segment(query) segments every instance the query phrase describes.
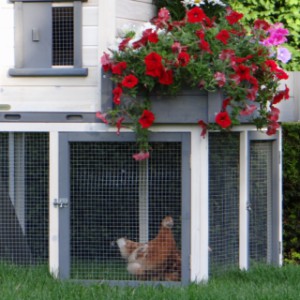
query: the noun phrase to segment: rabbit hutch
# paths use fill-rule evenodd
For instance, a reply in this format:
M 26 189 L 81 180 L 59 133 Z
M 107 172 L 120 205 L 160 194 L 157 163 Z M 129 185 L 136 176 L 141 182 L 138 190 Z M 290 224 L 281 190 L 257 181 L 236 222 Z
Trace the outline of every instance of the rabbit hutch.
M 5 41 L 1 48 L 0 61 L 0 162 L 0 262 L 24 265 L 46 264 L 54 278 L 106 282 L 113 284 L 127 284 L 167 282 L 171 284 L 199 282 L 232 268 L 248 269 L 257 262 L 282 265 L 282 250 L 281 131 L 270 137 L 247 122 L 235 127 L 231 132 L 209 131 L 205 138 L 201 137 L 197 119 L 212 121 L 219 108 L 220 93 L 198 93 L 188 92 L 175 99 L 169 98 L 164 102 L 157 101 L 157 120 L 149 139 L 152 150 L 150 159 L 138 162 L 132 159 L 132 154 L 138 151 L 134 133 L 124 128 L 118 136 L 115 128 L 107 125 L 96 118 L 96 112 L 111 105 L 111 83 L 103 76 L 99 62 L 101 54 L 113 41 L 119 28 L 129 22 L 139 25 L 149 20 L 156 12 L 151 0 L 58 1 L 0 0 L 0 32 Z M 180 100 L 189 99 L 198 109 L 180 108 Z M 180 115 L 173 118 L 168 114 L 175 101 L 179 106 Z

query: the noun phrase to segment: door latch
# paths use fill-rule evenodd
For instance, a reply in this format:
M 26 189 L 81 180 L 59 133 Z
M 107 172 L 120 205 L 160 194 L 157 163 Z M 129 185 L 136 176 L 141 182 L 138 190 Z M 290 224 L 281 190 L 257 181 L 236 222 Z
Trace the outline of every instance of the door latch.
M 68 207 L 69 201 L 68 203 L 68 198 L 60 198 L 58 199 L 54 199 L 53 204 L 55 207 L 62 208 Z

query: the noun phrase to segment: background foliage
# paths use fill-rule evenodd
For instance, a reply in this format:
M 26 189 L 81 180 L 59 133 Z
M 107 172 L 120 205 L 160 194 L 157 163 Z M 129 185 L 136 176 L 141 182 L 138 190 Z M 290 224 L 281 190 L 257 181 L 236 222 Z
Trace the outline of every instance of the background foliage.
M 283 169 L 284 183 L 283 187 L 284 193 L 284 254 L 286 262 L 300 263 L 300 190 L 300 123 L 283 124 Z
M 290 33 L 288 40 L 288 47 L 293 55 L 293 59 L 288 64 L 284 65 L 284 69 L 288 71 L 300 71 L 300 17 L 299 0 L 228 0 L 223 2 L 231 5 L 236 10 L 244 14 L 243 21 L 245 25 L 253 23 L 256 19 L 264 19 L 272 23 L 280 22 L 284 24 L 284 27 L 288 29 Z M 173 18 L 178 19 L 182 19 L 184 15 L 184 9 L 181 3 L 181 0 L 153 0 L 153 2 L 158 8 L 167 7 L 170 11 Z

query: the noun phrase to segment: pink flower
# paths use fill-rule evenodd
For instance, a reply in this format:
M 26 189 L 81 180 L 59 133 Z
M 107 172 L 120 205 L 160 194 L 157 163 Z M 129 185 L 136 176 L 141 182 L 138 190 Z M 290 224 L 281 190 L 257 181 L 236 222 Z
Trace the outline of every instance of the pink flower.
M 257 109 L 256 105 L 253 104 L 249 106 L 247 103 L 245 107 L 241 112 L 240 110 L 240 115 L 245 116 L 250 115 Z
M 161 8 L 158 13 L 158 17 L 161 22 L 167 22 L 170 18 L 170 13 L 168 9 L 164 7 L 165 8 Z
M 229 60 L 231 61 L 235 55 L 235 54 L 234 50 L 230 49 L 225 49 L 220 53 L 219 58 L 222 60 Z
M 111 68 L 111 60 L 109 54 L 104 52 L 101 58 L 101 64 L 105 72 L 109 71 Z
M 106 119 L 106 115 L 108 114 L 103 114 L 100 112 L 96 112 L 96 117 L 106 124 L 108 124 L 108 120 Z
M 122 128 L 122 122 L 123 122 L 125 118 L 124 117 L 120 117 L 120 119 L 119 117 L 116 123 L 117 131 L 117 135 L 121 134 L 120 133 L 120 129 Z
M 224 73 L 220 72 L 216 72 L 214 75 L 214 79 L 216 80 L 219 87 L 223 87 L 224 86 L 226 82 L 226 78 Z
M 148 152 L 141 151 L 141 152 L 134 154 L 132 156 L 136 161 L 140 161 L 148 159 L 150 157 L 150 153 Z
M 290 33 L 289 32 L 288 30 L 284 28 L 282 23 L 278 23 L 274 24 L 268 29 L 269 35 L 270 33 L 269 37 L 262 41 L 262 44 L 265 46 L 276 46 L 285 43 L 287 40 L 286 36 Z

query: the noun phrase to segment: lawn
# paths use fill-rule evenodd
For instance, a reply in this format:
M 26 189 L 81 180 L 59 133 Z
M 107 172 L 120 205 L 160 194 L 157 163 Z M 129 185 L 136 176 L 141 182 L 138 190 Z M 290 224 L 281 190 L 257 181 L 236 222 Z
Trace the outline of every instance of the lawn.
M 195 299 L 228 299 L 232 300 L 236 299 L 240 300 L 245 299 L 278 299 L 282 300 L 295 299 L 299 299 L 300 295 L 300 266 L 296 266 L 288 265 L 281 268 L 277 268 L 269 266 L 261 266 L 253 268 L 250 272 L 235 271 L 231 271 L 224 275 L 210 279 L 207 284 L 193 284 L 183 287 L 144 286 L 134 287 L 112 287 L 102 283 L 86 285 L 69 281 L 61 281 L 53 279 L 49 274 L 46 267 L 36 267 L 32 268 L 18 267 L 7 265 L 0 265 L 0 296 L 1 300 L 46 300 L 50 299 L 61 300 L 67 299 L 74 300 L 84 300 L 121 299 L 140 300 L 153 299 L 157 300 L 162 299 L 190 300 Z

